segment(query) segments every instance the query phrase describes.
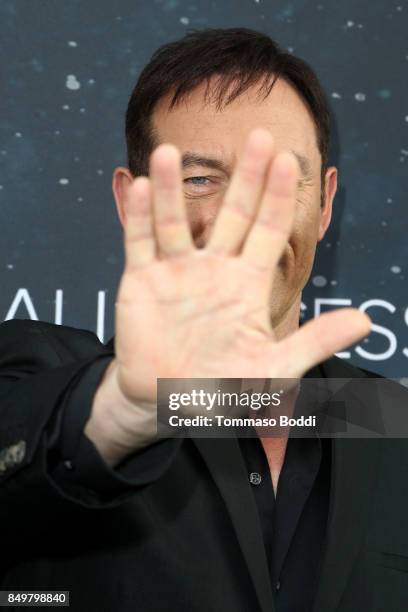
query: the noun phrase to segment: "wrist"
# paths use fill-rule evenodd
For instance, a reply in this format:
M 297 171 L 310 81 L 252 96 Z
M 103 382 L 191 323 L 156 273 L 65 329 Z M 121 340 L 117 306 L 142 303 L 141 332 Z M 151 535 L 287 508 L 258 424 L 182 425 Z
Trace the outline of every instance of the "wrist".
M 154 441 L 157 433 L 157 405 L 152 403 L 130 401 L 121 391 L 117 378 L 118 364 L 114 358 L 105 371 L 103 378 L 95 394 L 90 418 L 86 424 L 84 431 L 88 438 L 93 442 L 104 459 L 109 465 L 114 466 L 131 453 Z

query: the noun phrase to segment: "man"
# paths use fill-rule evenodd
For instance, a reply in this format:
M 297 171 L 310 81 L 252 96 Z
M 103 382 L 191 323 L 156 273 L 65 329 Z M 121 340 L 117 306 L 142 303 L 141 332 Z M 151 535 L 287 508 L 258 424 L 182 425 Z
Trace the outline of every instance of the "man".
M 0 326 L 1 406 L 0 504 L 2 516 L 2 590 L 70 591 L 73 610 L 281 611 L 354 612 L 365 610 L 405 610 L 408 593 L 408 532 L 402 525 L 407 515 L 407 448 L 404 440 L 257 438 L 246 439 L 158 438 L 156 432 L 156 378 L 299 378 L 305 375 L 354 379 L 369 375 L 331 356 L 369 333 L 369 319 L 353 308 L 327 314 L 299 328 L 301 292 L 309 276 L 317 244 L 329 226 L 337 182 L 337 168 L 328 166 L 329 120 L 325 99 L 314 73 L 302 60 L 281 51 L 267 36 L 244 28 L 195 32 L 158 50 L 141 74 L 129 102 L 126 126 L 130 167 L 115 169 L 112 186 L 124 234 L 126 264 L 117 295 L 114 340 L 103 346 L 91 332 L 30 321 L 9 321 Z

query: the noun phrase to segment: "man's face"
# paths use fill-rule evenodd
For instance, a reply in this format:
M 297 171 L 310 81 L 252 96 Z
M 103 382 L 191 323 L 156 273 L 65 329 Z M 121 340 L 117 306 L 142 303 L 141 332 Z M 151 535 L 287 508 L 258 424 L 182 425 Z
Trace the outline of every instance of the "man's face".
M 189 156 L 183 169 L 183 182 L 189 221 L 196 246 L 200 248 L 206 244 L 234 170 L 237 161 L 241 154 L 248 135 L 253 128 L 262 127 L 268 129 L 273 135 L 276 151 L 290 150 L 300 157 L 302 172 L 298 188 L 297 205 L 293 230 L 280 262 L 274 281 L 270 304 L 272 324 L 276 327 L 292 312 L 292 316 L 298 317 L 302 290 L 311 272 L 317 241 L 321 239 L 330 221 L 331 203 L 336 187 L 336 172 L 334 168 L 328 170 L 325 204 L 321 209 L 321 159 L 317 144 L 315 125 L 309 111 L 296 91 L 286 81 L 278 80 L 267 98 L 261 102 L 256 97 L 258 86 L 252 88 L 218 112 L 214 104 L 204 103 L 205 82 L 199 86 L 173 109 L 168 111 L 170 96 L 163 98 L 156 108 L 151 121 L 157 138 L 157 144 L 166 142 L 176 145 L 184 156 Z M 207 162 L 195 158 L 214 158 L 220 167 L 210 167 Z

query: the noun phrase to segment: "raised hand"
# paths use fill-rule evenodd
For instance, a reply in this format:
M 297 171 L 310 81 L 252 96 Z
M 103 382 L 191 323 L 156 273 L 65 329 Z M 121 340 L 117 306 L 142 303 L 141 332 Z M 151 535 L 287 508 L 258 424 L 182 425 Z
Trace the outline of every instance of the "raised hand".
M 274 153 L 273 139 L 265 129 L 252 130 L 237 165 L 208 242 L 203 250 L 195 248 L 188 223 L 182 185 L 180 152 L 173 145 L 163 144 L 156 148 L 150 159 L 150 177 L 137 177 L 128 193 L 124 233 L 126 262 L 117 297 L 115 327 L 116 377 L 121 391 L 130 402 L 156 401 L 156 378 L 207 378 L 211 377 L 266 378 L 298 378 L 316 364 L 369 333 L 370 319 L 356 309 L 343 309 L 322 315 L 278 342 L 270 323 L 269 308 L 274 275 L 291 231 L 295 212 L 298 166 L 295 157 L 289 152 Z

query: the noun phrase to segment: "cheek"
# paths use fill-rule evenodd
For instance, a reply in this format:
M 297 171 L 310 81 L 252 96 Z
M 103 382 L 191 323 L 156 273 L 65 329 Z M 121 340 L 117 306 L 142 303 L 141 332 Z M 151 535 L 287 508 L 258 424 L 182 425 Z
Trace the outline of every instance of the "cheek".
M 312 266 L 318 237 L 320 214 L 309 206 L 305 206 L 299 205 L 296 216 L 294 226 L 289 242 L 291 248 L 293 252 L 294 262 L 296 270 L 296 276 L 300 277 L 309 272 Z

